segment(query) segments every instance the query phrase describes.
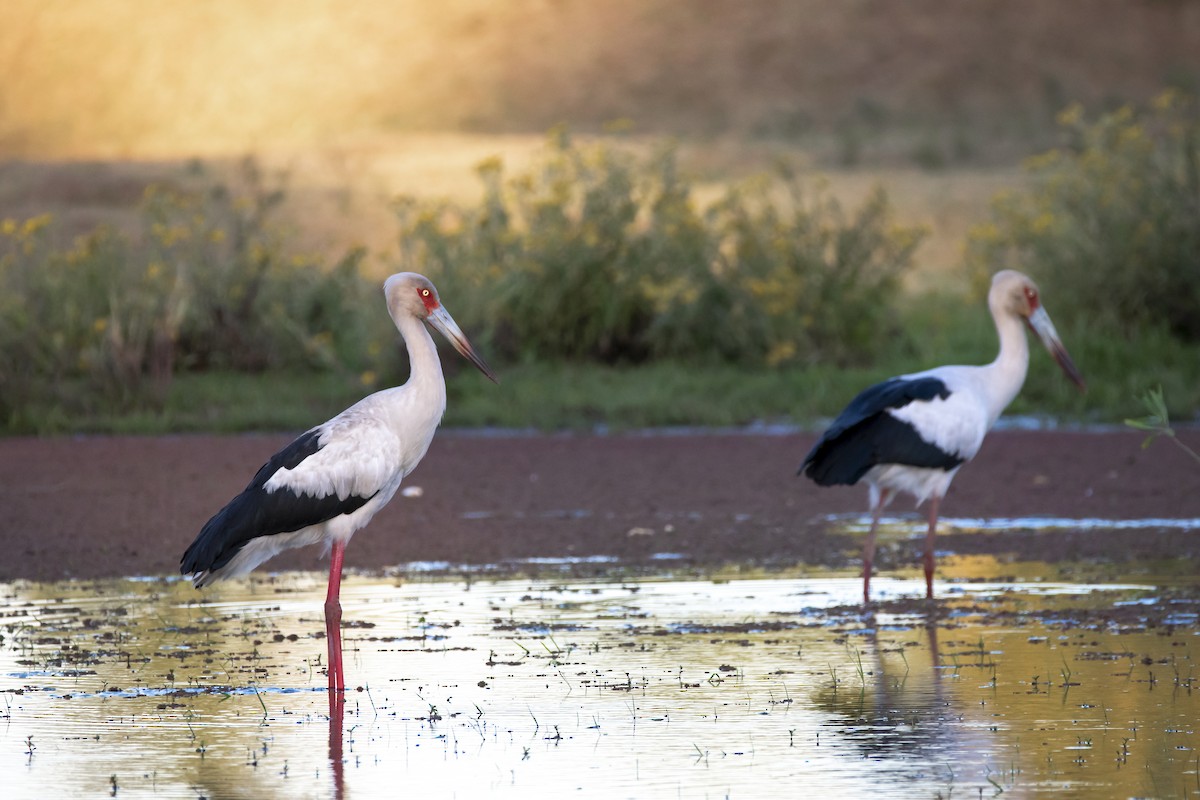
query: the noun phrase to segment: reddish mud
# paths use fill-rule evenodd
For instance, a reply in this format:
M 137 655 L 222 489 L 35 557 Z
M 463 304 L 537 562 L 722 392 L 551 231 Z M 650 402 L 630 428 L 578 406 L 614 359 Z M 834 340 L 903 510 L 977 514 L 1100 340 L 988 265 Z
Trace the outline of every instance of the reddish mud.
M 492 436 L 444 430 L 406 485 L 424 490 L 416 499 L 398 496 L 347 548 L 346 567 L 371 570 L 421 559 L 481 565 L 531 557 L 609 555 L 637 565 L 656 553 L 680 553 L 684 564 L 848 565 L 856 558 L 857 542 L 821 521 L 828 514 L 866 511 L 865 487 L 823 489 L 794 474 L 814 435 L 761 436 L 744 434 Z M 207 519 L 246 484 L 259 465 L 289 438 L 282 435 L 206 436 L 13 438 L 0 440 L 0 580 L 80 578 L 173 574 L 184 549 Z M 1159 441 L 1143 451 L 1138 433 L 1028 432 L 1002 431 L 991 434 L 977 460 L 961 471 L 942 507 L 944 516 L 1041 516 L 1127 519 L 1151 517 L 1200 518 L 1200 468 L 1170 442 Z M 1200 531 L 1138 531 L 944 534 L 938 548 L 960 552 L 1003 552 L 1038 560 L 1200 558 Z M 316 548 L 290 552 L 268 563 L 267 569 L 325 569 Z M 912 506 L 901 499 L 892 510 L 906 512 Z M 1186 432 L 1190 444 L 1200 446 L 1196 432 Z

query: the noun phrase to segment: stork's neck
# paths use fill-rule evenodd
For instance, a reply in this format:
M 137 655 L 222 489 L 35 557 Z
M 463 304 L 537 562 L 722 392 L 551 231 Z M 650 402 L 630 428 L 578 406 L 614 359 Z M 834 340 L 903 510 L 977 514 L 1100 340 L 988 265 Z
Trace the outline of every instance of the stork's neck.
M 994 423 L 1019 392 L 1026 377 L 1029 359 L 1028 343 L 1022 319 L 1003 308 L 991 307 L 1000 343 L 999 353 L 995 360 L 983 368 L 984 372 L 990 423 Z
M 403 386 L 404 394 L 417 399 L 417 405 L 421 411 L 427 412 L 435 426 L 441 419 L 446 407 L 446 388 L 440 359 L 434 342 L 426 326 L 415 317 L 405 316 L 395 323 L 405 343 L 410 363 L 410 376 Z M 411 413 L 414 409 L 410 405 L 404 413 Z

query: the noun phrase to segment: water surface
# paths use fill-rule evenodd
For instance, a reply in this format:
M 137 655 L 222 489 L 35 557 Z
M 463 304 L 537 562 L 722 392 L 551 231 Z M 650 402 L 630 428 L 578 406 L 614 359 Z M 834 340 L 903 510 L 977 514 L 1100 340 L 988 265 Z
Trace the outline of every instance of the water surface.
M 331 713 L 325 690 L 322 575 L 289 574 L 224 585 L 201 594 L 179 580 L 0 584 L 0 761 L 8 797 L 432 797 L 778 797 L 781 786 L 844 797 L 1188 796 L 1200 794 L 1195 655 L 1200 605 L 1192 588 L 1133 581 L 1088 583 L 1041 580 L 939 584 L 936 604 L 919 599 L 924 581 L 881 577 L 874 584 L 883 599 L 870 613 L 859 608 L 860 580 L 746 572 L 728 575 L 586 580 L 539 577 L 463 581 L 417 572 L 409 580 L 349 575 L 343 587 L 348 694 L 343 714 Z

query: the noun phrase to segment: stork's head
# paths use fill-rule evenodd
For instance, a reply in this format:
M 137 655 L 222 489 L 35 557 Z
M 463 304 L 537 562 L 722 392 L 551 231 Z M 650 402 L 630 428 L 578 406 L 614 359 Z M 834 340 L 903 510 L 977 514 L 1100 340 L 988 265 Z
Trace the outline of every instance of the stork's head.
M 1016 270 L 1002 270 L 994 276 L 988 299 L 993 315 L 1010 315 L 1023 319 L 1038 337 L 1068 378 L 1082 390 L 1086 391 L 1086 384 L 1065 348 L 1046 310 L 1042 305 L 1038 287 L 1031 278 Z
M 384 291 L 389 312 L 398 325 L 405 318 L 410 317 L 422 320 L 443 335 L 455 348 L 458 352 L 469 360 L 491 381 L 498 383 L 497 378 L 488 366 L 474 350 L 468 339 L 448 312 L 441 304 L 437 290 L 429 279 L 419 273 L 395 273 L 385 280 Z

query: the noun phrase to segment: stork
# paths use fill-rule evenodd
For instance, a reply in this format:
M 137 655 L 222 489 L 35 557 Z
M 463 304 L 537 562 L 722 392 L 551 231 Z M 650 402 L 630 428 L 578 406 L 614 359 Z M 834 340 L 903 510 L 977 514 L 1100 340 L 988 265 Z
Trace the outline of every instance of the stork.
M 410 376 L 405 384 L 373 393 L 326 422 L 308 430 L 270 458 L 243 490 L 205 524 L 181 558 L 181 572 L 191 576 L 196 588 L 219 580 L 245 575 L 266 560 L 287 549 L 320 543 L 331 556 L 325 609 L 328 653 L 328 684 L 331 697 L 346 688 L 342 660 L 340 586 L 345 546 L 356 531 L 364 526 L 390 501 L 402 481 L 424 457 L 446 408 L 446 388 L 436 345 L 422 321 L 438 331 L 491 381 L 499 383 L 440 301 L 436 288 L 426 277 L 413 273 L 400 273 L 388 277 L 383 286 L 388 310 L 405 343 L 410 361 Z
M 933 598 L 934 544 L 940 502 L 959 469 L 977 454 L 988 431 L 1023 386 L 1030 356 L 1023 321 L 1041 340 L 1068 378 L 1084 391 L 1087 387 L 1062 343 L 1040 299 L 1038 288 L 1028 276 L 1008 269 L 995 274 L 987 299 L 1000 341 L 999 355 L 985 366 L 945 366 L 892 378 L 862 391 L 831 424 L 804 459 L 798 471 L 822 486 L 853 485 L 862 480 L 868 484 L 872 520 L 863 551 L 863 600 L 868 603 L 876 534 L 881 512 L 899 491 L 914 496 L 918 505 L 929 500 L 924 559 L 927 598 Z

